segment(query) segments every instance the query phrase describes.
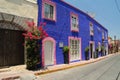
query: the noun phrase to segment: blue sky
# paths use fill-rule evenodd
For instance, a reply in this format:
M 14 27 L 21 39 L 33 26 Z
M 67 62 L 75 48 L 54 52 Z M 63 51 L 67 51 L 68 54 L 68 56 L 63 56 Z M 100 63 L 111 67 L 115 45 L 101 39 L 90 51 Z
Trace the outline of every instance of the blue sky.
M 115 34 L 116 36 L 117 37 L 115 38 L 120 39 L 120 13 L 116 5 L 115 0 L 67 0 L 63 0 L 69 3 L 83 11 L 86 12 L 94 13 L 95 15 L 95 20 L 96 20 L 101 24 L 108 29 L 109 33 L 109 37 L 110 35 L 113 39 Z M 120 8 L 120 0 L 116 0 L 118 2 L 119 10 Z

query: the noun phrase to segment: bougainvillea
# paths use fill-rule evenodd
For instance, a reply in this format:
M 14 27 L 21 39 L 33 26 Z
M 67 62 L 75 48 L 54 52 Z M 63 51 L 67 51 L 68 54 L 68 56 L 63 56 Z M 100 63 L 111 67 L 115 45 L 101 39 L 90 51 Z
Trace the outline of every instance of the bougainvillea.
M 48 35 L 44 29 L 42 28 L 47 24 L 45 23 L 40 23 L 40 26 L 39 27 L 35 26 L 35 23 L 33 22 L 28 22 L 27 20 L 28 28 L 25 33 L 22 34 L 24 35 L 26 42 L 25 40 L 26 52 L 26 57 L 27 55 L 26 59 L 27 57 L 26 62 L 27 69 L 32 70 L 34 70 L 38 68 L 37 65 L 40 64 L 40 45 L 42 44 L 38 44 L 40 43 L 38 42 L 46 37 L 48 37 Z
M 28 26 L 29 28 L 25 31 L 27 32 L 22 34 L 25 36 L 25 39 L 32 39 L 30 40 L 35 39 L 42 39 L 46 37 L 48 37 L 48 35 L 44 29 L 43 31 L 43 27 L 47 24 L 45 23 L 40 23 L 40 26 L 39 27 L 35 26 L 34 22 L 29 22 L 27 21 Z

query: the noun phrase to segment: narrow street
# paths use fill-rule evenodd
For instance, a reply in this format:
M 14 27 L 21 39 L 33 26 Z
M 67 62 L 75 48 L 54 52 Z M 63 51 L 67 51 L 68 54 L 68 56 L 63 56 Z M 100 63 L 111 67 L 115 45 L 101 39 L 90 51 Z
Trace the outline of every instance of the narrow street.
M 105 59 L 98 62 L 97 62 L 83 66 L 78 67 L 66 70 L 62 71 L 64 70 L 56 72 L 47 74 L 41 75 L 39 77 L 40 80 L 120 80 L 120 54 L 116 54 L 114 55 L 109 57 Z

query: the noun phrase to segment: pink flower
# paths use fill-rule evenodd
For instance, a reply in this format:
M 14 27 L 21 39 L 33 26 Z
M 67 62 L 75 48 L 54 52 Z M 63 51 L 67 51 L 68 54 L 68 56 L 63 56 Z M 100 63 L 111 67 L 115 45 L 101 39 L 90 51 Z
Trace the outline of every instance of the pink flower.
M 46 24 L 46 22 L 44 22 L 43 25 L 44 27 Z
M 40 22 L 40 26 L 42 26 L 42 24 L 44 23 Z
M 27 24 L 30 28 L 34 27 L 35 23 L 34 22 L 30 22 L 26 21 Z
M 45 36 L 48 37 L 48 34 L 46 32 Z
M 32 40 L 33 38 L 31 35 L 30 39 Z
M 32 33 L 30 32 L 28 32 L 28 36 L 32 37 Z

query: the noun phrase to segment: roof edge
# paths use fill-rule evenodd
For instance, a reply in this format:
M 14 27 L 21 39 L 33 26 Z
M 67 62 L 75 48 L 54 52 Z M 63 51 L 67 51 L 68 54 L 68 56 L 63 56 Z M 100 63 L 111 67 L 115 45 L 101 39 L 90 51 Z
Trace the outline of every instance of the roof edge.
M 77 8 L 63 0 L 59 0 L 62 2 L 75 9 L 79 11 L 85 15 L 93 20 L 103 28 L 107 30 L 108 32 L 107 28 L 106 28 L 93 18 L 89 15 L 83 11 Z

